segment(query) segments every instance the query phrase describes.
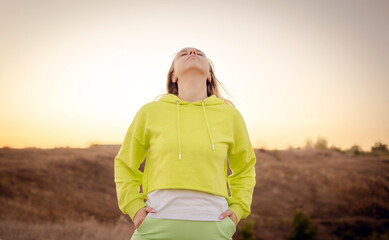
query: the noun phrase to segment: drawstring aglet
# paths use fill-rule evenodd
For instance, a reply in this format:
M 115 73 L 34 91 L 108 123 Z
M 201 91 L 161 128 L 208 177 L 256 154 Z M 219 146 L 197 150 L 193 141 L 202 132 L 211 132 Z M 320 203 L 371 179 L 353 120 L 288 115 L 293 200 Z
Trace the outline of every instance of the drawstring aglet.
M 212 142 L 212 150 L 214 150 L 214 144 Z
M 179 159 L 181 159 L 181 153 L 179 153 Z

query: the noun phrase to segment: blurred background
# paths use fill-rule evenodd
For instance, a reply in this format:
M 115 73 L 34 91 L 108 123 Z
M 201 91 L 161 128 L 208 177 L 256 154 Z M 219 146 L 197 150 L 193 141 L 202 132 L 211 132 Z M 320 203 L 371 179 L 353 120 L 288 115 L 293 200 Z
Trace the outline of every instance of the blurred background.
M 0 219 L 4 223 L 0 231 L 0 239 L 28 239 L 36 233 L 36 239 L 84 239 L 104 228 L 93 239 L 127 239 L 132 230 L 129 220 L 118 211 L 113 180 L 113 159 L 136 112 L 140 107 L 165 91 L 166 77 L 175 53 L 185 47 L 195 47 L 205 52 L 214 65 L 216 77 L 225 87 L 224 96 L 233 102 L 244 118 L 258 158 L 258 176 L 253 205 L 252 224 L 243 222 L 234 239 L 243 239 L 245 229 L 258 239 L 285 239 L 291 233 L 294 210 L 301 207 L 319 226 L 318 239 L 388 239 L 389 227 L 388 153 L 389 131 L 388 91 L 389 87 L 389 2 L 385 0 L 364 1 L 360 0 L 328 1 L 297 0 L 256 1 L 252 0 L 231 1 L 201 0 L 193 2 L 172 0 L 160 1 L 103 0 L 53 1 L 0 0 L 0 174 Z M 113 226 L 103 228 L 97 220 Z M 75 222 L 63 223 L 70 219 Z
M 389 82 L 389 29 L 387 25 L 389 18 L 387 1 L 375 1 L 349 0 L 336 2 L 318 1 L 201 1 L 190 3 L 185 1 L 30 1 L 15 0 L 0 2 L 0 26 L 2 34 L 0 41 L 0 145 L 17 148 L 30 147 L 50 148 L 63 146 L 84 147 L 92 143 L 109 144 L 120 144 L 125 131 L 138 108 L 165 91 L 166 76 L 175 53 L 185 47 L 195 47 L 204 51 L 214 64 L 216 76 L 225 86 L 227 93 L 221 92 L 235 104 L 246 120 L 253 146 L 283 149 L 291 146 L 303 145 L 308 139 L 315 140 L 318 136 L 327 138 L 329 143 L 344 148 L 356 144 L 366 151 L 377 141 L 389 143 L 389 114 L 387 110 Z

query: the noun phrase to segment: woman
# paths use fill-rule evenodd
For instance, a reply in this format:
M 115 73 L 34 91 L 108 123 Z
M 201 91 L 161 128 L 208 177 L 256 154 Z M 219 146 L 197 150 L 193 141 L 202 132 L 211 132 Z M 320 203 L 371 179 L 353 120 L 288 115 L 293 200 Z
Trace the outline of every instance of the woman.
M 158 100 L 144 104 L 138 111 L 128 129 L 119 152 L 114 160 L 116 188 L 119 208 L 125 214 L 129 214 L 136 228 L 131 240 L 147 239 L 231 239 L 236 230 L 236 226 L 242 218 L 246 218 L 250 213 L 252 197 L 255 184 L 255 169 L 256 157 L 250 141 L 245 123 L 239 111 L 227 100 L 220 97 L 217 82 L 211 62 L 202 51 L 195 48 L 184 48 L 175 55 L 167 79 L 167 93 Z M 146 160 L 143 173 L 138 169 L 146 156 Z M 227 157 L 232 174 L 227 177 Z M 229 186 L 231 196 L 227 194 Z M 142 193 L 139 191 L 142 183 Z

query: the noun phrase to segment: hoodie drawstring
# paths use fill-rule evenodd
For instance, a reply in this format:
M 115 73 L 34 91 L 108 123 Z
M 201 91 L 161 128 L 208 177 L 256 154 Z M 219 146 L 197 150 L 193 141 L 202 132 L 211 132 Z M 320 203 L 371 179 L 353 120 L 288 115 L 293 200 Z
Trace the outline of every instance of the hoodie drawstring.
M 177 119 L 178 135 L 179 153 L 179 159 L 181 159 L 181 144 L 180 131 L 180 127 L 179 110 L 179 100 L 176 100 L 177 112 Z M 214 150 L 214 144 L 210 128 L 207 117 L 205 109 L 205 104 L 204 100 L 202 100 L 202 104 L 203 112 L 207 126 L 209 137 L 210 137 L 212 150 Z
M 179 112 L 179 100 L 176 100 L 177 106 L 177 121 L 178 125 L 177 123 L 178 129 L 178 136 L 179 152 L 179 159 L 181 159 L 181 146 L 180 131 L 180 127 Z

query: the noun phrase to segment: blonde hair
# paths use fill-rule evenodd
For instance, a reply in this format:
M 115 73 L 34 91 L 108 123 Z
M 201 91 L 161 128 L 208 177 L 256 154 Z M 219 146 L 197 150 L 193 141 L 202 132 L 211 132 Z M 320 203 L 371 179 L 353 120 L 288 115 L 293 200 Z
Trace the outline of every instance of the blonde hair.
M 234 107 L 235 109 L 235 105 L 230 101 L 221 96 L 219 89 L 220 85 L 224 90 L 226 92 L 227 92 L 223 86 L 223 84 L 216 78 L 215 73 L 214 66 L 212 62 L 209 58 L 207 58 L 210 68 L 211 78 L 211 82 L 207 81 L 206 80 L 207 88 L 207 95 L 208 97 L 213 94 L 222 99 L 228 104 Z M 174 62 L 175 58 L 178 53 L 178 52 L 174 54 L 174 58 L 171 64 L 171 66 L 168 72 L 167 77 L 167 83 L 166 87 L 167 93 L 158 95 L 154 100 L 154 101 L 159 97 L 164 96 L 169 94 L 173 94 L 178 96 L 178 83 L 172 81 L 172 74 L 174 71 Z

